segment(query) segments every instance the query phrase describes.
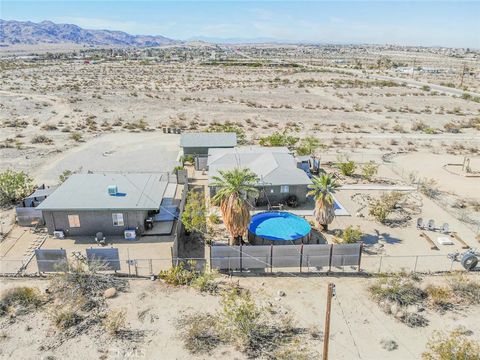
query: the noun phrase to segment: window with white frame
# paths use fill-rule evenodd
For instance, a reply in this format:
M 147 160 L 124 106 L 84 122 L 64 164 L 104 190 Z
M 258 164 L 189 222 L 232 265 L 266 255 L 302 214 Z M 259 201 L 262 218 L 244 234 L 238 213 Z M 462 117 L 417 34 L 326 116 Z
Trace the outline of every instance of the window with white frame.
M 280 188 L 280 192 L 283 193 L 289 193 L 289 186 L 287 185 L 282 185 Z
M 113 213 L 112 216 L 113 222 L 113 226 L 124 226 L 124 222 L 123 213 Z
M 69 227 L 73 228 L 78 227 L 80 227 L 80 224 L 79 215 L 68 215 L 68 219 Z

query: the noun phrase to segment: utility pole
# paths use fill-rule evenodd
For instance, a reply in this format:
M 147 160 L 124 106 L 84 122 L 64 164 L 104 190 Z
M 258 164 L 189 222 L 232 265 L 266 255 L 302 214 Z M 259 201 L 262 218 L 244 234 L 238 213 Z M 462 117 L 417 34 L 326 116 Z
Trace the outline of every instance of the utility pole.
M 328 360 L 329 339 L 330 327 L 331 305 L 332 299 L 335 294 L 335 284 L 331 283 L 328 284 L 327 293 L 327 304 L 326 315 L 324 332 L 323 347 L 323 355 L 322 359 L 324 360 Z

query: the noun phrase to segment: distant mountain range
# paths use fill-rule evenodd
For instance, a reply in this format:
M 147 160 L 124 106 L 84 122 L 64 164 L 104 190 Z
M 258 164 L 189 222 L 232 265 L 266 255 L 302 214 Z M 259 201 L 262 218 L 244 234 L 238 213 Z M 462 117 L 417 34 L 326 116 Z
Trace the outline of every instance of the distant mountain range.
M 52 44 L 69 43 L 86 45 L 109 46 L 155 46 L 179 43 L 181 42 L 161 36 L 141 35 L 132 35 L 121 31 L 101 30 L 88 30 L 72 24 L 57 24 L 50 21 L 43 21 L 39 23 L 5 20 L 0 20 L 0 44 L 6 45 L 23 44 Z

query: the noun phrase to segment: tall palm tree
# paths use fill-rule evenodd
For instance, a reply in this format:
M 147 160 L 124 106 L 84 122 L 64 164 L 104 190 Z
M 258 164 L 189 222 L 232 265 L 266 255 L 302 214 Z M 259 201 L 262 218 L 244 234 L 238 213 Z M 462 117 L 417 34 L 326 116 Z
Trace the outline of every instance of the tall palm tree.
M 248 169 L 236 169 L 226 171 L 219 171 L 219 176 L 214 176 L 212 186 L 216 189 L 216 193 L 212 199 L 214 203 L 220 205 L 223 220 L 226 227 L 232 238 L 231 245 L 239 244 L 250 222 L 250 213 L 245 198 L 250 194 L 257 194 L 259 190 L 253 186 L 258 181 L 258 177 Z
M 328 230 L 328 226 L 333 220 L 335 216 L 333 194 L 339 186 L 335 181 L 331 174 L 322 174 L 320 177 L 314 176 L 312 179 L 313 184 L 309 185 L 309 190 L 308 195 L 313 196 L 315 200 L 315 205 L 314 216 L 317 223 L 320 226 L 325 230 Z

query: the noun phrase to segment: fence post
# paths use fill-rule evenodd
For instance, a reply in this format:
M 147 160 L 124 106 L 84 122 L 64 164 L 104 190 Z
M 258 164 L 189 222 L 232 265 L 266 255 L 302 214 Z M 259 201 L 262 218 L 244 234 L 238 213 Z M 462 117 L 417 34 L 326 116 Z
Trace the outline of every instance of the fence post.
M 271 244 L 270 253 L 270 268 L 272 274 L 273 272 L 273 244 Z
M 152 259 L 149 259 L 149 268 L 151 276 L 153 274 L 153 270 Z
M 383 256 L 380 256 L 380 259 L 378 271 L 377 273 L 380 273 L 381 271 L 382 264 Z
M 301 244 L 300 255 L 300 273 L 302 273 L 303 257 L 303 243 Z
M 243 270 L 243 252 L 242 245 L 240 242 L 240 271 L 242 274 Z
M 328 273 L 332 272 L 331 271 L 332 260 L 333 254 L 333 244 L 330 244 L 329 262 L 329 266 Z
M 360 269 L 361 263 L 362 254 L 363 248 L 363 241 L 360 245 L 359 254 L 358 267 L 357 271 L 360 272 L 361 268 Z
M 415 274 L 417 267 L 418 260 L 418 256 L 417 254 L 415 261 L 414 269 L 413 271 Z

